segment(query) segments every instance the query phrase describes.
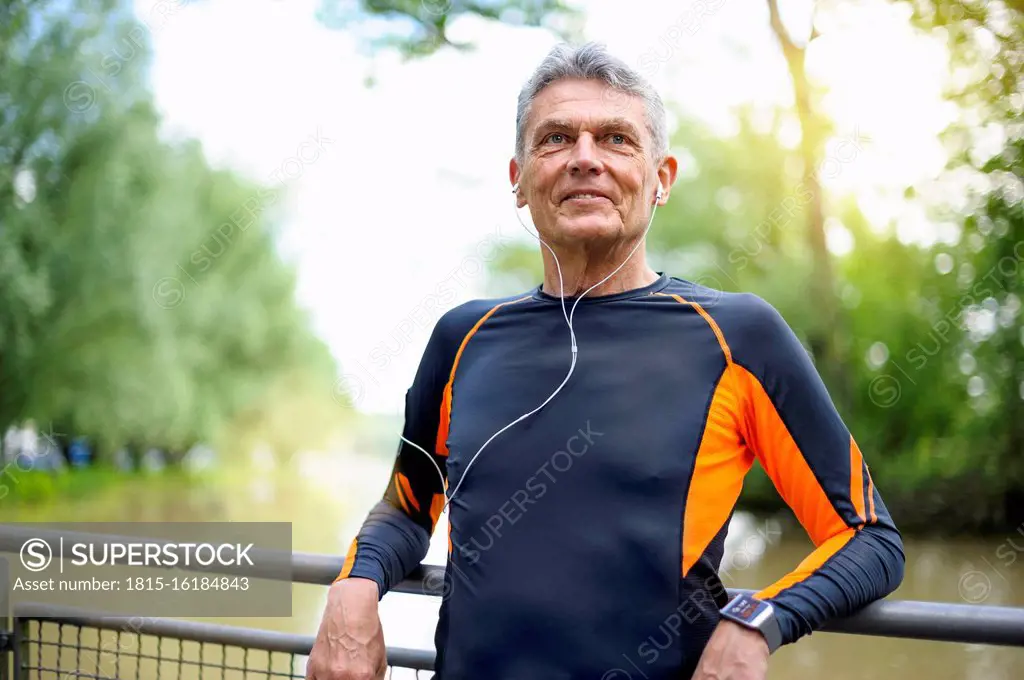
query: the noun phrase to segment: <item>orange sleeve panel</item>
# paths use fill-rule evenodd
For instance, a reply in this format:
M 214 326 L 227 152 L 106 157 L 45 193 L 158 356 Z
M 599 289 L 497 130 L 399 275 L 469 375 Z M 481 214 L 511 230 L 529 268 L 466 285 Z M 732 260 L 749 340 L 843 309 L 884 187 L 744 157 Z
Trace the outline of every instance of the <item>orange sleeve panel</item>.
M 739 499 L 743 481 L 756 456 L 785 502 L 792 509 L 816 548 L 795 570 L 759 593 L 761 597 L 770 597 L 811 575 L 851 539 L 855 531 L 837 511 L 759 380 L 746 368 L 734 362 L 731 349 L 719 325 L 703 306 L 677 295 L 671 295 L 680 303 L 692 306 L 706 321 L 718 340 L 726 362 L 726 368 L 713 394 L 687 494 L 684 517 L 682 575 L 686 576 L 724 526 Z M 864 467 L 859 448 L 851 437 L 849 450 L 850 460 L 849 497 L 856 511 L 857 529 L 865 519 Z
M 715 390 L 707 416 L 705 428 L 695 460 L 685 505 L 682 556 L 682 576 L 686 576 L 727 522 L 740 495 L 744 478 L 752 466 L 754 457 L 740 435 L 743 397 L 738 372 L 744 370 L 730 363 Z
M 682 295 L 659 293 L 673 298 L 681 304 L 689 306 L 701 316 L 716 337 L 726 362 L 726 368 L 714 390 L 704 425 L 685 502 L 683 520 L 682 575 L 685 578 L 726 524 L 740 495 L 744 477 L 752 466 L 753 458 L 740 434 L 743 415 L 743 383 L 738 379 L 730 348 L 718 324 L 700 303 L 686 299 Z
M 745 368 L 737 367 L 738 376 L 747 399 L 746 438 L 758 459 L 783 499 L 791 508 L 815 545 L 819 546 L 837 534 L 850 528 L 838 513 L 811 469 L 804 453 L 800 450 L 760 382 Z
M 859 447 L 837 411 L 807 351 L 777 311 L 755 295 L 739 295 L 728 305 L 719 305 L 711 311 L 729 345 L 727 373 L 731 376 L 731 403 L 739 403 L 738 437 L 756 458 L 813 543 L 814 549 L 794 570 L 759 591 L 756 596 L 773 602 L 787 643 L 820 627 L 829 616 L 842 615 L 891 592 L 902 579 L 904 560 L 901 538 L 879 495 Z M 728 499 L 733 497 L 735 484 L 718 481 Z
M 447 312 L 435 325 L 405 399 L 405 419 L 402 436 L 422 449 L 401 440 L 382 500 L 370 512 L 350 548 L 338 579 L 353 577 L 371 578 L 377 582 L 381 596 L 420 563 L 429 548 L 429 539 L 435 529 L 446 501 L 448 438 L 451 415 L 453 386 L 460 359 L 468 343 L 484 324 L 504 305 L 527 299 L 521 297 L 500 301 L 472 301 Z
M 762 386 L 747 370 L 740 368 L 750 403 L 748 437 L 757 457 L 779 493 L 795 514 L 816 548 L 795 570 L 757 593 L 757 597 L 768 598 L 809 577 L 853 537 L 854 532 L 838 513 L 826 494 Z
M 798 447 L 792 435 L 760 382 L 746 368 L 736 367 L 736 373 L 747 403 L 744 437 L 782 498 L 792 510 L 816 548 L 795 570 L 757 593 L 758 597 L 769 598 L 812 575 L 849 541 L 863 522 L 863 511 L 858 512 L 853 526 L 841 516 L 812 470 L 805 455 Z M 851 467 L 848 498 L 855 508 L 864 508 L 864 483 L 862 478 L 859 452 L 851 438 L 850 450 L 851 462 L 855 451 L 858 465 Z

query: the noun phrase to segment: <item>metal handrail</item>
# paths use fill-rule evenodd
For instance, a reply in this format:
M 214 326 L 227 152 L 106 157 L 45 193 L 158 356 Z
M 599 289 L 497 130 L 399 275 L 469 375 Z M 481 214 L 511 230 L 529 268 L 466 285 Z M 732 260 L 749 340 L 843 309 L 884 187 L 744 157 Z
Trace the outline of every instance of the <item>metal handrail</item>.
M 950 642 L 957 642 L 1024 647 L 1024 608 L 920 601 L 883 599 L 867 606 L 854 615 L 832 621 L 821 629 L 826 632 Z M 293 580 L 307 583 L 330 584 L 340 571 L 344 560 L 324 555 L 293 553 Z M 405 593 L 443 596 L 445 567 L 422 564 L 392 591 Z M 753 590 L 728 588 L 731 597 L 741 593 L 754 594 Z
M 826 632 L 925 640 L 1024 647 L 1024 608 L 996 606 L 885 599 L 870 604 L 854 615 L 829 622 L 822 630 Z M 265 551 L 251 554 L 276 565 L 274 570 L 268 570 L 268 578 L 279 578 L 281 570 L 276 566 L 287 563 L 292 582 L 322 585 L 330 585 L 341 571 L 344 557 L 299 552 Z M 419 595 L 444 596 L 445 570 L 442 566 L 422 564 L 391 591 Z M 26 537 L 74 537 L 80 540 L 114 540 L 110 536 L 61 531 L 54 531 L 51 536 L 38 531 L 8 531 L 9 525 L 4 525 L 0 531 L 0 552 L 18 552 Z M 218 573 L 234 573 L 237 568 L 223 567 L 182 567 L 182 569 Z M 731 596 L 754 591 L 742 589 L 728 589 Z
M 97 611 L 35 603 L 20 603 L 13 608 L 14 619 L 47 620 L 76 626 L 115 631 L 132 631 L 142 634 L 205 643 L 242 647 L 308 656 L 316 638 L 309 636 L 252 628 L 165 618 L 108 615 Z M 419 670 L 434 670 L 434 651 L 422 650 L 397 647 L 387 647 L 387 661 L 390 666 Z

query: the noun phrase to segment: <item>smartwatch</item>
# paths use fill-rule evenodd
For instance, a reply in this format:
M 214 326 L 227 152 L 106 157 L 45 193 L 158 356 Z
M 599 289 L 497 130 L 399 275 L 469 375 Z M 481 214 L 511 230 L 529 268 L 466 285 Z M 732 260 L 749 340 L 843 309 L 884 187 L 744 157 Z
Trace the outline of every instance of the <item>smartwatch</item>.
M 768 645 L 769 652 L 773 653 L 782 643 L 782 637 L 780 628 L 771 604 L 747 594 L 740 594 L 731 600 L 720 612 L 722 617 L 751 629 L 758 630 L 764 637 Z

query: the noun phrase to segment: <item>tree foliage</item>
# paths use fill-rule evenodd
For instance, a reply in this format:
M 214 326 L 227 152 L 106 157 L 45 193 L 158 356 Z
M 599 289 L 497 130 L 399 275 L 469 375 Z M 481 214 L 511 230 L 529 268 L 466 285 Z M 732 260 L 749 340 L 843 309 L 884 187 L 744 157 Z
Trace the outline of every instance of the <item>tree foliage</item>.
M 372 50 L 383 48 L 396 48 L 407 58 L 427 56 L 443 48 L 451 48 L 463 51 L 473 50 L 472 42 L 453 40 L 450 34 L 451 25 L 460 17 L 468 16 L 520 26 L 535 27 L 543 26 L 568 40 L 578 35 L 578 12 L 561 0 L 492 0 L 476 1 L 454 0 L 364 0 L 354 3 L 343 0 L 321 0 L 318 15 L 325 25 L 339 29 L 354 30 L 367 39 L 367 47 Z
M 1024 14 L 1018 3 L 915 2 L 912 20 L 924 31 L 939 31 L 950 46 L 950 98 L 960 106 L 964 119 L 945 134 L 951 160 L 948 173 L 927 186 L 906 187 L 906 197 L 926 209 L 940 238 L 929 246 L 901 242 L 894 225 L 870 224 L 854 201 L 826 195 L 808 178 L 805 149 L 780 146 L 780 131 L 791 111 L 779 111 L 768 124 L 748 110 L 737 110 L 738 133 L 719 138 L 696 122 L 682 118 L 671 144 L 684 159 L 671 202 L 659 210 L 647 242 L 654 267 L 717 289 L 756 292 L 776 306 L 801 338 L 819 368 L 848 425 L 871 464 L 873 476 L 901 527 L 910 530 L 999 530 L 1019 524 L 1024 488 L 1024 334 L 1020 320 L 1024 259 L 1024 128 L 1021 124 Z M 841 256 L 829 255 L 840 325 L 835 356 L 846 357 L 844 384 L 838 384 L 835 372 L 821 370 L 822 353 L 815 353 L 814 333 L 821 331 L 821 309 L 809 293 L 818 283 L 813 240 L 807 238 L 808 210 L 817 203 L 852 235 L 853 250 Z M 506 248 L 495 264 L 494 292 L 535 285 L 542 278 L 536 247 Z M 843 159 L 854 159 L 866 140 L 831 137 L 819 162 L 820 175 L 842 171 Z M 782 504 L 764 475 L 751 475 L 742 501 L 750 507 L 776 509 Z M 979 132 L 996 125 L 1006 139 L 1003 151 L 989 159 L 979 152 Z
M 0 428 L 30 417 L 61 432 L 90 435 L 106 453 L 119 446 L 160 446 L 177 453 L 199 441 L 223 441 L 245 450 L 263 442 L 285 452 L 322 442 L 341 414 L 333 360 L 295 299 L 295 272 L 277 254 L 279 187 L 258 186 L 208 164 L 198 143 L 166 143 L 146 82 L 150 50 L 147 29 L 136 20 L 128 0 L 6 0 L 0 6 Z M 408 58 L 427 55 L 443 47 L 471 49 L 471 44 L 450 39 L 453 20 L 466 15 L 522 26 L 546 26 L 569 36 L 574 15 L 560 0 L 499 0 L 494 2 L 367 0 L 355 4 L 323 0 L 318 17 L 329 26 L 349 29 L 364 24 L 371 48 L 392 47 Z
M 198 143 L 171 144 L 160 139 L 160 122 L 144 83 L 149 51 L 147 36 L 125 5 L 109 0 L 79 0 L 75 2 L 8 2 L 0 24 L 3 42 L 0 137 L 0 411 L 0 429 L 23 418 L 54 422 L 61 433 L 89 435 L 107 452 L 117 446 L 159 446 L 177 453 L 200 441 L 269 437 L 286 450 L 316 444 L 335 425 L 341 409 L 326 409 L 333 401 L 334 362 L 295 300 L 295 272 L 278 256 L 275 229 L 279 192 L 209 166 Z M 284 437 L 275 410 L 297 404 L 320 417 Z

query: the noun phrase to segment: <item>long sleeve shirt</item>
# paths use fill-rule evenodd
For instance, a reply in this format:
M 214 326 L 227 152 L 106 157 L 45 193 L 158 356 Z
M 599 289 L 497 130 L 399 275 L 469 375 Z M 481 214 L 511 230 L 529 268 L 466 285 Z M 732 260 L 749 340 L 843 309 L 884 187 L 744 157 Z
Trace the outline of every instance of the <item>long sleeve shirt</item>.
M 437 322 L 407 396 L 403 435 L 429 452 L 445 480 L 423 452 L 401 442 L 386 491 L 354 540 L 339 578 L 361 577 L 377 581 L 381 597 L 421 562 L 448 494 L 458 489 L 451 503 L 445 592 L 435 637 L 438 679 L 593 680 L 600 678 L 685 678 L 691 675 L 728 599 L 719 574 L 727 530 L 746 474 L 758 460 L 810 538 L 815 549 L 789 573 L 756 593 L 773 605 L 787 644 L 892 592 L 902 580 L 904 557 L 901 539 L 858 446 L 837 411 L 808 354 L 779 313 L 757 295 L 725 293 L 662 274 L 653 284 L 621 293 L 582 299 L 574 314 L 579 360 L 569 381 L 541 410 L 490 439 L 494 433 L 542 404 L 564 379 L 571 360 L 569 334 L 560 300 L 538 288 L 506 299 L 470 301 L 449 311 Z

